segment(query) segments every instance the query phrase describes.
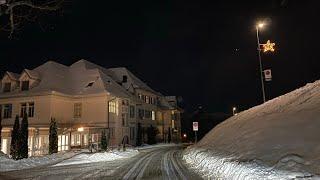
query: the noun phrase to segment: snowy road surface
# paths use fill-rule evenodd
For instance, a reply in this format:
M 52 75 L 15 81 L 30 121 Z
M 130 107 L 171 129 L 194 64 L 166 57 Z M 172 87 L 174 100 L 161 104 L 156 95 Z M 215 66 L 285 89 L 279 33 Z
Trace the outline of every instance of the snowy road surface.
M 113 161 L 109 161 L 93 163 L 59 166 L 47 166 L 24 170 L 0 173 L 0 179 L 77 179 L 189 179 L 196 180 L 201 178 L 195 174 L 185 166 L 181 156 L 182 146 L 172 146 L 170 147 L 157 147 L 145 149 L 141 149 L 139 154 L 133 157 L 121 159 Z

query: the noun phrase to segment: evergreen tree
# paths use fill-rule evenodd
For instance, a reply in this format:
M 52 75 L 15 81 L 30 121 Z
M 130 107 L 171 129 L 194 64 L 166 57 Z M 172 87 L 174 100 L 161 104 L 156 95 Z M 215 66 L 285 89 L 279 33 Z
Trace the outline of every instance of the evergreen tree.
M 49 134 L 49 154 L 57 153 L 58 151 L 58 142 L 57 125 L 55 119 L 51 118 Z
M 16 115 L 15 120 L 13 127 L 13 130 L 11 132 L 11 141 L 10 150 L 10 154 L 12 158 L 13 159 L 17 160 L 18 158 L 18 154 L 17 150 L 19 149 L 19 138 L 20 140 L 19 135 L 20 134 L 19 131 L 20 126 L 19 123 L 20 123 L 19 121 L 19 117 L 20 116 Z
M 20 148 L 18 149 L 19 155 L 19 159 L 22 158 L 20 159 L 24 158 L 28 158 L 28 117 L 27 113 L 25 113 L 21 122 L 20 133 Z
M 169 126 L 168 131 L 168 143 L 172 142 L 171 141 L 171 128 Z
M 141 146 L 142 144 L 142 132 L 141 123 L 138 123 L 137 133 L 136 142 L 136 146 Z
M 108 147 L 106 135 L 104 130 L 103 132 L 102 130 L 101 139 L 101 149 L 105 151 L 107 150 L 107 145 Z

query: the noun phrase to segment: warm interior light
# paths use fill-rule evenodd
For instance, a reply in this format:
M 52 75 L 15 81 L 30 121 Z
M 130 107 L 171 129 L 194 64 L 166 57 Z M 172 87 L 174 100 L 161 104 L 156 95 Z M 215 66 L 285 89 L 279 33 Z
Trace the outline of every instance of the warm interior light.
M 264 23 L 259 23 L 258 26 L 260 28 L 262 28 L 264 25 Z
M 85 128 L 81 127 L 76 130 L 79 132 L 83 132 L 85 130 L 83 129 Z
M 236 109 L 236 107 L 233 107 L 234 112 Z

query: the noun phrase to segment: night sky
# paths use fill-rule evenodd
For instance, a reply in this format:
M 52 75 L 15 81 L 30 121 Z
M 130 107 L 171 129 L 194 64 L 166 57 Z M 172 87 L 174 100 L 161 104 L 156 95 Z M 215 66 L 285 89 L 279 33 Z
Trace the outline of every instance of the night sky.
M 28 24 L 15 35 L 15 39 L 9 41 L 7 32 L 0 32 L 0 65 L 1 74 L 7 70 L 20 73 L 23 68 L 31 69 L 49 60 L 54 60 L 67 66 L 80 59 L 85 59 L 105 67 L 125 66 L 154 89 L 166 95 L 175 95 L 183 97 L 183 106 L 190 112 L 200 105 L 209 112 L 230 112 L 232 107 L 236 106 L 242 110 L 247 109 L 262 102 L 256 42 L 255 24 L 258 20 L 267 18 L 268 25 L 261 31 L 261 41 L 265 42 L 269 39 L 276 43 L 276 52 L 272 54 L 263 54 L 262 59 L 265 68 L 272 68 L 273 81 L 267 83 L 266 92 L 268 99 L 281 95 L 320 78 L 319 44 L 320 40 L 320 14 L 318 1 L 285 1 L 275 0 L 250 2 L 238 1 L 234 3 L 230 1 L 213 1 L 209 2 L 164 0 L 160 1 L 101 1 L 76 0 L 66 2 L 65 6 L 61 12 L 39 16 L 39 22 Z

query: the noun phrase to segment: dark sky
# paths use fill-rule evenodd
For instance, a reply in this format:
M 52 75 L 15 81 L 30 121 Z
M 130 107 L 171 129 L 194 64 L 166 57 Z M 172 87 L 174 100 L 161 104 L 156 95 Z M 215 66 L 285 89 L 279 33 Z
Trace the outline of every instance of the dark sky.
M 160 1 L 102 1 L 74 0 L 67 3 L 61 15 L 49 16 L 45 15 L 38 18 L 40 22 L 26 25 L 24 29 L 17 34 L 15 40 L 9 40 L 6 33 L 1 32 L 0 36 L 1 40 L 0 44 L 1 74 L 6 70 L 20 73 L 23 68 L 31 69 L 49 60 L 53 60 L 68 65 L 83 58 L 106 67 L 125 66 L 156 90 L 166 95 L 175 95 L 183 97 L 185 107 L 190 111 L 201 104 L 207 111 L 215 112 L 219 111 L 230 112 L 232 106 L 237 106 L 243 110 L 258 104 L 262 102 L 256 46 L 255 26 L 256 20 L 268 18 L 268 25 L 261 32 L 261 39 L 264 43 L 269 39 L 276 42 L 276 53 L 262 56 L 264 68 L 271 68 L 273 73 L 273 81 L 267 84 L 266 92 L 268 99 L 281 95 L 320 78 L 320 61 L 319 56 L 320 28 L 319 23 L 320 13 L 317 1 L 283 1 L 277 0 L 248 2 L 240 1 L 213 1 L 209 2 L 164 0 Z

